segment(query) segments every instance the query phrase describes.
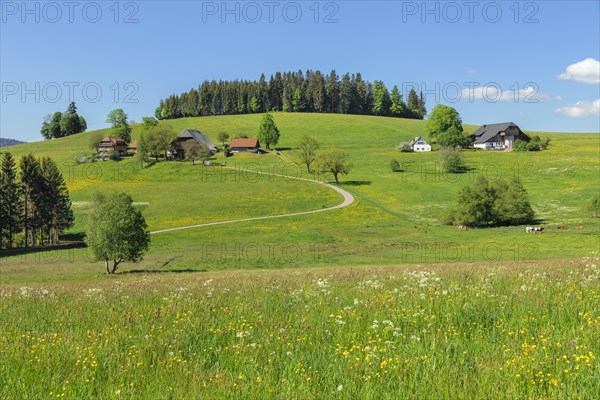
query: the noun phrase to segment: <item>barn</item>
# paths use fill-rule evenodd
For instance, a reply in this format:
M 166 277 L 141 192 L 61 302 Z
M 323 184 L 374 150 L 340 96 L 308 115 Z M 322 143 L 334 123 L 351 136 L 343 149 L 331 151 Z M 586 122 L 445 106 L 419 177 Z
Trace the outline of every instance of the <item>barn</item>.
M 237 138 L 231 140 L 230 147 L 232 152 L 258 152 L 260 145 L 258 139 L 248 138 Z
M 191 140 L 195 141 L 199 144 L 203 144 L 207 146 L 213 153 L 217 153 L 218 149 L 203 133 L 197 130 L 191 129 L 184 129 L 178 136 L 176 140 L 176 154 L 177 158 L 182 159 L 184 158 L 183 144 Z

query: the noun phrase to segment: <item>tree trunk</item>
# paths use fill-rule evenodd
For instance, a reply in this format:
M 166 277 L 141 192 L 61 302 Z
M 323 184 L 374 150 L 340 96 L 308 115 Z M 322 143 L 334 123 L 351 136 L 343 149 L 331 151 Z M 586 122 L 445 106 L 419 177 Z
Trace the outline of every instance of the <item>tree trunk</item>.
M 113 265 L 111 274 L 112 273 L 113 275 L 116 271 L 119 264 L 121 263 L 122 259 L 118 260 L 113 260 Z
M 110 268 L 109 270 L 109 266 L 108 259 L 105 259 L 105 264 L 107 275 L 110 275 L 111 273 Z
M 29 235 L 28 222 L 28 200 L 26 195 L 24 196 L 25 204 L 25 229 L 25 241 L 24 239 L 25 248 L 29 247 L 28 246 Z

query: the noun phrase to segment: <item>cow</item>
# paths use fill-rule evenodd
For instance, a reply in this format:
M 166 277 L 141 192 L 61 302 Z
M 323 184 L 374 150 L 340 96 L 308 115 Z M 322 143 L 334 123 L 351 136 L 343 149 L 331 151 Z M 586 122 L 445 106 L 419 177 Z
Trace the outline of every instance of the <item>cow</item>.
M 466 225 L 459 225 L 458 228 L 460 230 L 464 230 L 466 231 L 468 229 Z
M 557 229 L 560 230 L 565 230 L 567 229 L 563 226 L 558 226 Z
M 526 232 L 529 233 L 540 233 L 545 229 L 542 227 L 526 227 Z
M 584 227 L 582 226 L 576 226 L 575 229 L 580 230 L 584 229 Z

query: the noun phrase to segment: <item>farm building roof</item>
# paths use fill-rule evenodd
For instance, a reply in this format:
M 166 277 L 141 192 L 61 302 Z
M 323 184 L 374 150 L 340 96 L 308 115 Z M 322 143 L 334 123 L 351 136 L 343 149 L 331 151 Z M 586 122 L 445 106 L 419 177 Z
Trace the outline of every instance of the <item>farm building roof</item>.
M 500 132 L 504 132 L 511 127 L 516 127 L 519 133 L 519 136 L 523 135 L 524 137 L 528 138 L 521 130 L 517 125 L 512 122 L 506 122 L 504 123 L 499 123 L 483 125 L 470 135 L 469 136 L 474 139 L 474 143 L 485 143 L 494 137 Z
M 178 139 L 184 139 L 193 138 L 197 142 L 201 144 L 205 144 L 211 151 L 217 152 L 218 150 L 216 146 L 201 132 L 197 130 L 191 129 L 185 129 L 178 135 Z
M 108 137 L 104 137 L 100 142 L 100 143 L 104 143 L 109 142 L 113 145 L 119 144 L 119 142 L 126 143 L 125 140 L 119 137 L 106 136 Z
M 257 139 L 249 138 L 238 138 L 236 139 L 232 139 L 230 146 L 230 147 L 235 148 L 257 148 L 260 146 L 258 141 Z

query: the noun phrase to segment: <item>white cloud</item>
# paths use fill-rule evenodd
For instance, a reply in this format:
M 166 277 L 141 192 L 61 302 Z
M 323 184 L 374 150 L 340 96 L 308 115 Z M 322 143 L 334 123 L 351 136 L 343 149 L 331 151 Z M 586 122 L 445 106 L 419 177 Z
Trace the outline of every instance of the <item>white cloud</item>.
M 538 89 L 532 86 L 528 86 L 517 91 L 508 89 L 509 90 L 504 90 L 499 86 L 482 86 L 478 87 L 466 88 L 461 91 L 462 98 L 470 101 L 477 100 L 484 100 L 489 102 L 510 101 L 528 103 L 550 100 L 550 96 L 546 94 L 539 92 Z
M 588 84 L 600 84 L 600 62 L 592 58 L 588 58 L 584 60 L 568 66 L 565 72 L 559 75 L 558 78 L 564 80 L 573 80 Z
M 571 117 L 580 117 L 587 116 L 600 115 L 600 98 L 591 102 L 584 101 L 580 101 L 574 104 L 565 107 L 557 108 L 555 112 Z
M 473 75 L 477 74 L 477 70 L 475 69 L 468 69 L 467 72 L 468 75 Z

